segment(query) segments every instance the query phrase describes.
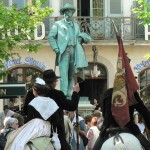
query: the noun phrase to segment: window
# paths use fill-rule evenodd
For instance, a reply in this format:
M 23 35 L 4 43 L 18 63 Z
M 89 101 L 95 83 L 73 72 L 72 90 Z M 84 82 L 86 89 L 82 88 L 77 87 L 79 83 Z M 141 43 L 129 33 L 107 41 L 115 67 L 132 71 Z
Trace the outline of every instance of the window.
M 67 3 L 72 4 L 70 5 L 74 5 L 74 0 L 61 0 L 61 7 L 62 7 Z
M 92 9 L 93 13 L 93 16 L 96 17 L 96 16 L 101 17 L 103 16 L 103 0 L 93 0 L 93 11 Z
M 77 16 L 90 16 L 90 0 L 86 0 L 86 6 L 85 4 L 85 0 L 78 0 L 77 3 Z
M 139 76 L 140 90 L 140 95 L 142 99 L 146 105 L 146 106 L 150 106 L 150 68 L 149 68 L 145 70 L 140 73 Z
M 122 0 L 108 0 L 108 14 L 111 16 L 115 16 L 115 17 L 123 15 L 122 14 Z
M 110 14 L 121 14 L 121 0 L 110 0 Z
M 23 66 L 21 67 L 22 66 L 14 68 L 11 70 L 10 70 L 8 75 L 4 78 L 4 82 L 9 83 L 26 83 L 26 90 L 28 90 L 32 88 L 34 81 L 35 83 L 35 78 L 40 77 L 42 77 L 42 72 L 44 71 L 37 69 L 39 68 L 35 68 L 31 66 Z M 19 107 L 21 107 L 23 103 L 24 97 L 19 97 L 19 98 L 15 96 L 11 96 L 13 97 L 9 97 L 5 99 L 5 104 L 9 105 L 14 111 L 18 111 L 19 109 Z
M 27 0 L 2 0 L 2 1 L 5 5 L 9 7 L 14 4 L 17 4 L 18 9 L 22 9 L 21 8 L 25 7 L 26 1 Z
M 36 77 L 40 77 L 42 76 L 42 72 L 39 70 L 35 68 L 29 67 L 20 67 L 10 70 L 9 74 L 7 76 L 4 80 L 5 82 L 12 83 L 22 82 L 27 84 L 27 89 L 30 89 L 32 86 L 33 82 L 34 82 Z
M 20 9 L 24 7 L 25 7 L 26 3 L 26 0 L 12 0 L 12 4 L 17 4 L 18 9 Z
M 1 1 L 5 4 L 4 5 L 9 7 L 9 0 L 3 0 Z

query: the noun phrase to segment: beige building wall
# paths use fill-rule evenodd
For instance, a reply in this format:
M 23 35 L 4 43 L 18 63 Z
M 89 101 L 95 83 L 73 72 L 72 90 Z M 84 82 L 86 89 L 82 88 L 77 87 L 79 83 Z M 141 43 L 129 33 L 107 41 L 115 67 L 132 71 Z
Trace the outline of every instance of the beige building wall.
M 118 45 L 116 44 L 112 45 L 106 44 L 95 44 L 97 49 L 98 51 L 98 62 L 102 64 L 106 67 L 107 73 L 107 88 L 113 87 L 114 78 L 116 71 L 116 67 L 118 52 Z M 15 51 L 19 53 L 21 58 L 24 59 L 27 57 L 33 57 L 33 59 L 34 59 L 41 62 L 45 65 L 45 69 L 54 69 L 55 65 L 55 54 L 50 47 L 48 43 L 47 42 L 36 54 L 35 52 L 31 52 L 16 50 Z M 126 53 L 128 53 L 128 56 L 131 60 L 131 67 L 135 76 L 138 76 L 138 74 L 134 69 L 135 66 L 143 61 L 146 61 L 146 58 L 144 56 L 149 53 L 150 46 L 148 45 L 125 45 L 124 48 Z M 92 47 L 94 44 L 92 43 L 86 45 L 84 45 L 85 51 L 85 52 L 89 62 L 93 62 L 93 54 Z M 0 111 L 2 111 L 3 104 L 3 100 L 1 100 L 0 103 Z M 56 67 L 56 74 L 59 75 L 59 67 Z M 59 89 L 60 85 L 59 87 L 60 82 L 58 82 L 58 84 L 56 88 Z M 18 66 L 12 66 L 13 68 Z
M 96 47 L 98 51 L 98 62 L 102 64 L 106 67 L 107 71 L 107 78 L 108 82 L 107 84 L 107 88 L 109 88 L 113 86 L 114 77 L 116 72 L 116 67 L 118 52 L 118 45 L 96 45 Z M 52 50 L 48 44 L 46 44 L 36 53 L 32 52 L 32 53 L 25 51 L 17 51 L 16 49 L 16 52 L 20 52 L 19 53 L 22 58 L 29 57 L 29 56 L 34 58 L 34 59 L 44 63 L 44 65 L 47 67 L 44 69 L 54 69 L 55 67 L 55 54 Z M 149 53 L 150 46 L 148 45 L 133 45 L 135 46 L 129 45 L 125 45 L 124 48 L 126 53 L 128 53 L 128 57 L 131 59 L 131 63 L 130 64 L 132 69 L 135 76 L 138 76 L 138 74 L 134 69 L 135 66 L 143 61 L 146 61 L 146 59 L 144 56 Z M 94 45 L 89 44 L 88 45 L 84 45 L 86 55 L 89 62 L 93 62 L 93 55 L 92 46 Z M 56 74 L 59 75 L 59 67 L 56 67 Z M 59 86 L 58 87 L 59 89 Z

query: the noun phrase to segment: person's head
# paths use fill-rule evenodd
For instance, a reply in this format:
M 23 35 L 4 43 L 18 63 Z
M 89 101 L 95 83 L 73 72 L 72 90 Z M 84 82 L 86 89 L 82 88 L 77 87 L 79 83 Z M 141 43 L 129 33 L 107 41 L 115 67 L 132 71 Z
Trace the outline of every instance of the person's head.
M 12 117 L 12 118 L 16 118 L 18 121 L 18 127 L 22 127 L 20 126 L 24 125 L 24 120 L 23 116 L 17 113 L 15 113 Z
M 102 117 L 102 112 L 98 111 L 94 111 L 92 115 L 94 117 L 99 117 L 97 118 Z
M 57 82 L 60 77 L 58 76 L 56 76 L 55 72 L 51 69 L 47 70 L 46 69 L 43 73 L 43 79 L 47 85 L 48 85 L 53 88 L 55 88 L 57 84 Z
M 92 117 L 92 118 L 91 122 L 92 126 L 96 126 L 97 124 L 97 117 Z
M 40 78 L 36 78 L 36 80 L 33 87 L 33 92 L 34 96 L 46 96 L 47 93 L 49 88 L 48 87 L 43 79 Z
M 6 117 L 4 120 L 4 128 L 6 129 L 10 128 L 17 129 L 18 127 L 18 120 L 16 118 Z
M 92 122 L 92 115 L 87 115 L 84 117 L 85 123 L 88 127 L 91 127 L 92 125 L 91 120 Z
M 97 105 L 97 99 L 94 99 L 93 102 L 94 105 Z
M 4 105 L 3 110 L 3 111 L 5 115 L 8 113 L 9 109 L 8 105 Z
M 63 8 L 60 9 L 60 13 L 62 16 L 63 14 L 66 20 L 67 21 L 71 21 L 72 19 L 72 17 L 75 12 L 75 7 L 73 5 L 66 3 L 68 4 L 65 4 Z

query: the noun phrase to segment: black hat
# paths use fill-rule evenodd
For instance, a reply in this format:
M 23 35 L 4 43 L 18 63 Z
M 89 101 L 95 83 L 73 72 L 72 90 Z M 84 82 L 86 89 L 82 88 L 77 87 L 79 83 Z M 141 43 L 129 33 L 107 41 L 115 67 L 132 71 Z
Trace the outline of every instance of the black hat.
M 60 14 L 63 15 L 65 10 L 71 9 L 72 10 L 75 12 L 76 9 L 75 8 L 73 5 L 66 3 L 68 4 L 65 4 L 63 8 L 60 9 Z
M 57 76 L 56 76 L 55 72 L 51 69 L 47 70 L 46 69 L 43 73 L 43 79 L 47 84 L 51 83 L 61 77 Z

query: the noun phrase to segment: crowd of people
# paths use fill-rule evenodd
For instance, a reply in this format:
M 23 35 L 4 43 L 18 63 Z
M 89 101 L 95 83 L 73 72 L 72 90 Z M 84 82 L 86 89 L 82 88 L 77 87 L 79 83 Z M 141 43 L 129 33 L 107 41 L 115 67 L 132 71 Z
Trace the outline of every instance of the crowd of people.
M 68 150 L 74 149 L 73 150 L 77 149 L 77 132 L 76 119 L 77 119 L 75 111 L 77 108 L 79 100 L 79 96 L 78 93 L 80 89 L 78 84 L 74 86 L 72 95 L 71 100 L 67 100 L 63 92 L 55 89 L 57 81 L 60 77 L 56 76 L 55 72 L 52 70 L 46 70 L 43 74 L 43 79 L 39 78 L 36 78 L 35 82 L 32 89 L 26 94 L 24 104 L 24 108 L 23 106 L 24 113 L 27 117 L 27 123 L 24 124 L 24 118 L 20 115 L 10 110 L 6 104 L 3 111 L 0 115 L 1 129 L 1 133 L 7 138 L 10 133 L 14 131 L 9 138 L 6 144 L 5 149 L 9 150 L 9 149 L 13 150 L 18 149 L 23 149 L 26 143 L 31 139 L 42 136 L 52 137 L 52 132 L 51 127 L 55 131 L 57 130 L 58 135 L 61 145 L 61 149 Z M 100 131 L 99 130 L 101 125 L 103 121 L 102 113 L 99 108 L 95 104 L 95 108 L 90 115 L 83 117 L 78 114 L 79 138 L 79 149 L 82 150 L 86 149 L 88 150 L 92 149 Z M 88 142 L 85 143 L 85 139 L 88 139 Z
M 94 98 L 94 103 L 95 109 L 89 114 L 85 116 L 80 116 L 80 114 L 77 114 L 76 111 L 79 101 L 79 94 L 80 88 L 78 84 L 74 86 L 72 95 L 71 100 L 67 100 L 63 92 L 55 89 L 57 82 L 60 77 L 56 75 L 54 71 L 50 69 L 43 72 L 43 78 L 36 78 L 35 82 L 32 89 L 26 94 L 25 99 L 23 110 L 27 118 L 27 122 L 25 124 L 22 116 L 10 110 L 8 106 L 4 106 L 4 110 L 0 114 L 1 130 L 1 134 L 3 134 L 7 140 L 5 147 L 5 150 L 16 150 L 18 149 L 23 150 L 26 144 L 30 141 L 39 137 L 46 137 L 52 140 L 53 136 L 53 132 L 57 132 L 58 136 L 57 139 L 57 143 L 59 143 L 58 149 L 65 150 L 76 150 L 79 143 L 79 150 L 94 150 L 100 149 L 102 145 L 108 137 L 106 129 L 110 128 L 110 126 L 118 127 L 117 123 L 116 123 L 111 115 L 110 103 L 111 93 L 111 89 L 107 90 L 104 95 L 103 110 Z M 149 120 L 145 119 L 142 113 L 144 112 L 149 113 L 136 92 L 135 96 L 140 104 L 140 111 L 135 113 L 136 108 L 138 109 L 138 104 L 133 108 L 134 112 L 132 117 L 132 121 L 127 124 L 128 129 L 138 138 L 138 135 L 141 143 L 145 148 L 147 150 L 149 149 L 148 135 L 145 129 L 149 129 Z M 141 109 L 141 104 L 143 107 L 143 112 Z M 110 115 L 112 118 L 106 118 Z M 135 128 L 136 124 L 138 128 Z

